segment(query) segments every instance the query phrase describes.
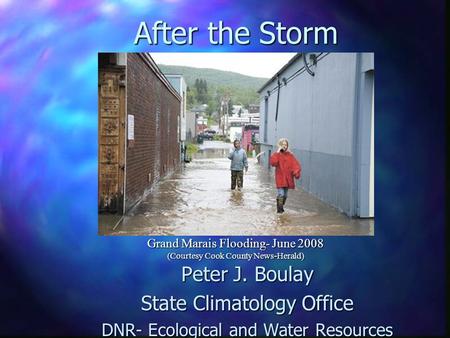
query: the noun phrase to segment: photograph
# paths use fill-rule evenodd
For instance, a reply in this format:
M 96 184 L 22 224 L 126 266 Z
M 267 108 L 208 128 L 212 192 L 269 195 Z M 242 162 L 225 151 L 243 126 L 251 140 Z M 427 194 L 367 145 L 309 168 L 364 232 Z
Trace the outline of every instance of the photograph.
M 375 70 L 374 52 L 345 53 L 333 52 L 276 53 L 98 53 L 98 234 L 126 236 L 374 236 L 375 198 L 374 114 Z
M 154 1 L 104 0 L 74 1 L 40 0 L 32 2 L 0 0 L 0 129 L 0 336 L 158 337 L 449 337 L 448 312 L 448 229 L 449 135 L 445 1 L 290 1 L 176 0 Z

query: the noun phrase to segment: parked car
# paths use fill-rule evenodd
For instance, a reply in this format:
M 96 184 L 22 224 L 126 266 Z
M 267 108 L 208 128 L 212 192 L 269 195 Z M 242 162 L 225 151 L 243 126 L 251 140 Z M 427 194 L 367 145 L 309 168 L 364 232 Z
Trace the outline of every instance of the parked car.
M 204 134 L 205 139 L 212 140 L 213 140 L 214 136 L 217 133 L 213 130 L 206 130 L 205 129 Z

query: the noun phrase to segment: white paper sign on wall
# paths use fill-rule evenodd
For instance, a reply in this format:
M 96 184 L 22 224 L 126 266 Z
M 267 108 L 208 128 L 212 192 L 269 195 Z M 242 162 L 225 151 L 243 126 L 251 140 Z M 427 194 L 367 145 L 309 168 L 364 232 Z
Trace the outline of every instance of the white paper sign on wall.
M 134 115 L 128 115 L 128 140 L 134 140 Z

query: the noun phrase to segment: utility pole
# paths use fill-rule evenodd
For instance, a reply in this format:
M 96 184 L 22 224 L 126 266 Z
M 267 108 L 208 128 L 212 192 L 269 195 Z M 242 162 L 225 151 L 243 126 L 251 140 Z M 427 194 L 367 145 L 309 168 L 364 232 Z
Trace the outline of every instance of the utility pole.
M 219 132 L 222 128 L 221 129 L 222 124 L 223 108 L 223 101 L 222 98 L 220 102 L 219 115 Z
M 229 109 L 228 104 L 230 99 L 230 95 L 231 94 L 227 93 L 222 97 L 222 103 L 221 107 L 225 106 L 223 112 L 224 110 L 224 120 L 222 124 L 222 133 L 225 137 L 225 129 L 228 129 L 228 121 Z
M 224 106 L 224 120 L 222 126 L 222 133 L 225 137 L 225 125 L 227 116 L 226 115 L 226 109 Z M 225 101 L 226 103 L 225 99 L 222 101 L 225 106 Z

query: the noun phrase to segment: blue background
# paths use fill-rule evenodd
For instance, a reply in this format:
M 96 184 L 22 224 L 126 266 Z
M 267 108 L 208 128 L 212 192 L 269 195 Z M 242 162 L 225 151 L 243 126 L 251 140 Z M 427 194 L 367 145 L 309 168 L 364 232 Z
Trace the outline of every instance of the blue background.
M 100 323 L 107 321 L 130 321 L 143 325 L 151 320 L 160 322 L 209 323 L 241 324 L 266 321 L 294 322 L 300 324 L 324 323 L 393 325 L 396 335 L 443 335 L 445 330 L 446 302 L 445 239 L 445 90 L 444 1 L 239 1 L 221 0 L 199 1 L 71 1 L 45 0 L 29 2 L 0 0 L 0 333 L 96 335 L 101 333 Z M 376 65 L 375 114 L 376 134 L 376 216 L 375 237 L 353 238 L 326 238 L 325 249 L 306 251 L 307 260 L 297 267 L 316 269 L 317 278 L 308 289 L 293 285 L 242 285 L 180 284 L 180 262 L 166 262 L 165 252 L 146 249 L 146 237 L 97 237 L 97 51 L 200 51 L 217 52 L 240 51 L 307 51 L 374 51 Z M 142 294 L 173 295 L 189 298 L 198 293 L 213 293 L 218 297 L 264 294 L 268 297 L 300 297 L 306 293 L 331 293 L 337 297 L 352 297 L 356 303 L 354 312 L 342 314 L 327 312 L 278 317 L 263 313 L 247 314 L 145 313 L 139 310 Z M 281 21 L 286 26 L 335 26 L 338 31 L 338 46 L 258 46 L 256 36 L 251 45 L 210 47 L 206 33 L 207 23 L 219 20 L 234 27 L 245 26 L 255 33 L 263 20 Z M 194 46 L 179 47 L 132 45 L 140 21 L 152 22 L 159 19 L 167 21 L 170 25 L 197 26 L 201 29 Z M 289 261 L 275 261 L 265 266 L 286 267 Z M 233 267 L 235 261 L 217 263 L 218 267 Z M 244 269 L 253 268 L 253 262 L 242 264 Z M 205 265 L 193 262 L 193 268 Z

